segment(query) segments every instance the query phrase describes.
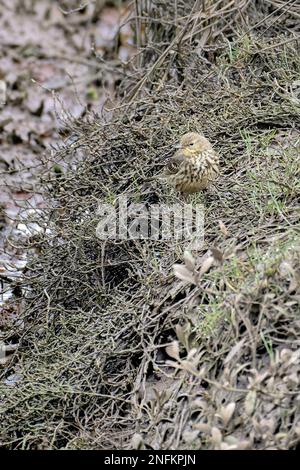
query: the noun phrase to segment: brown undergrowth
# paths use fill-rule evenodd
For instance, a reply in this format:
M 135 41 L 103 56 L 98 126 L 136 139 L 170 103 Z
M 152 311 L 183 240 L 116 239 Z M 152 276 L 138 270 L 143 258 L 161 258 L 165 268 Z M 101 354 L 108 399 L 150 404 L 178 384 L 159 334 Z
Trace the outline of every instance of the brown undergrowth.
M 213 45 L 204 41 L 199 52 L 199 39 L 193 32 L 202 20 L 199 12 L 196 25 L 181 28 L 181 22 L 169 16 L 170 28 L 162 21 L 157 31 L 141 20 L 144 10 L 139 13 L 139 47 L 147 39 L 153 61 L 143 75 L 128 78 L 120 88 L 122 102 L 109 122 L 95 115 L 85 122 L 69 121 L 71 136 L 55 154 L 55 164 L 42 182 L 48 207 L 43 210 L 43 222 L 47 228 L 27 239 L 28 248 L 35 248 L 22 276 L 22 311 L 4 339 L 7 343 L 17 336 L 20 346 L 5 367 L 0 387 L 3 412 L 2 446 L 17 448 L 64 448 L 245 449 L 288 449 L 297 447 L 300 432 L 299 411 L 299 302 L 300 250 L 299 227 L 299 98 L 297 93 L 300 64 L 296 39 L 286 32 L 286 24 L 293 21 L 295 9 L 277 10 L 283 2 L 271 2 L 268 11 L 262 9 L 258 21 L 246 1 L 244 9 L 233 9 L 232 25 L 236 25 L 240 14 L 244 20 L 238 23 L 243 32 L 238 34 L 235 27 L 217 34 Z M 205 212 L 204 243 L 201 249 L 188 253 L 184 242 L 156 242 L 152 240 L 99 240 L 96 235 L 99 202 L 112 204 L 117 210 L 121 196 L 127 196 L 128 203 L 169 204 L 180 202 L 180 197 L 155 177 L 180 136 L 188 130 L 204 132 L 220 153 L 222 174 L 214 191 L 193 196 L 190 202 L 203 204 Z M 68 171 L 55 171 L 60 161 L 73 163 Z M 175 43 L 163 57 L 162 44 Z M 192 18 L 189 8 L 179 14 Z M 155 21 L 155 13 L 151 14 L 150 25 Z

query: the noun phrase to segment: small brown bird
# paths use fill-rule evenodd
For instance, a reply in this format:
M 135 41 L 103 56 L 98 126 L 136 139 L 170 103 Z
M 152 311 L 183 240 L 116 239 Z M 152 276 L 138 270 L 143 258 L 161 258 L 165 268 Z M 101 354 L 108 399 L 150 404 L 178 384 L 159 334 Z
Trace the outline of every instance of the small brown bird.
M 167 164 L 165 173 L 167 178 L 177 191 L 184 193 L 194 193 L 202 190 L 208 187 L 210 183 L 216 179 L 219 173 L 219 161 L 218 156 L 213 149 L 209 141 L 202 135 L 193 132 L 189 132 L 183 136 L 176 152 L 170 159 Z

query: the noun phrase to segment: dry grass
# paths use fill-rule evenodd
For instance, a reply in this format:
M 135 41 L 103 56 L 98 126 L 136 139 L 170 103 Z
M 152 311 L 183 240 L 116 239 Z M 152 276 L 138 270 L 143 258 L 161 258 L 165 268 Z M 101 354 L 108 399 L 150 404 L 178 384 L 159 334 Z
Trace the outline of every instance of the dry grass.
M 148 70 L 141 68 L 125 81 L 121 89 L 129 91 L 110 123 L 91 116 L 89 122 L 69 122 L 69 130 L 72 136 L 55 155 L 55 165 L 42 183 L 48 203 L 43 215 L 50 231 L 27 241 L 36 250 L 23 275 L 23 310 L 5 341 L 19 335 L 20 347 L 4 370 L 0 387 L 6 423 L 1 432 L 2 445 L 15 448 L 151 448 L 160 449 L 237 448 L 280 449 L 295 448 L 299 438 L 299 294 L 300 258 L 299 221 L 299 102 L 297 91 L 300 63 L 296 40 L 284 32 L 294 15 L 284 7 L 268 19 L 279 19 L 264 33 L 262 22 L 255 29 L 250 26 L 275 10 L 249 6 L 254 2 L 233 2 L 232 16 L 223 15 L 222 23 L 231 30 L 216 31 L 199 55 L 196 30 L 201 23 L 200 15 L 180 33 L 180 18 L 192 18 L 187 2 L 178 1 L 177 20 L 165 8 L 163 22 L 156 24 L 158 2 L 153 1 L 148 16 L 148 25 L 139 38 L 141 46 L 147 41 L 141 64 L 151 48 L 153 61 Z M 141 240 L 100 241 L 95 235 L 98 201 L 118 204 L 120 195 L 127 195 L 130 202 L 170 204 L 181 200 L 158 180 L 151 180 L 162 168 L 162 158 L 172 151 L 171 145 L 187 130 L 201 130 L 213 143 L 220 153 L 223 172 L 215 193 L 196 195 L 192 201 L 205 206 L 205 244 L 195 254 L 194 283 L 186 283 L 173 277 L 173 264 L 182 262 L 185 245 Z M 205 259 L 214 247 L 218 249 L 209 270 L 198 276 Z M 175 54 L 165 54 L 162 50 L 171 39 L 182 37 Z M 61 173 L 56 165 L 71 161 L 74 168 Z M 238 24 L 244 33 L 236 34 L 239 14 L 244 20 Z M 217 2 L 221 9 L 229 2 Z M 205 2 L 211 10 L 215 2 Z M 222 252 L 222 262 L 215 260 Z

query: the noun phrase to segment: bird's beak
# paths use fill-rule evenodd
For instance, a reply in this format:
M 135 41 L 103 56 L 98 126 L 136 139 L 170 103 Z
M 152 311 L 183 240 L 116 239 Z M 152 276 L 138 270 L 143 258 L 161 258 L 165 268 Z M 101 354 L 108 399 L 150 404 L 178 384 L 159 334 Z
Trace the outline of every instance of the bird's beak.
M 173 148 L 178 149 L 182 149 L 182 145 L 179 143 L 173 146 L 175 147 Z

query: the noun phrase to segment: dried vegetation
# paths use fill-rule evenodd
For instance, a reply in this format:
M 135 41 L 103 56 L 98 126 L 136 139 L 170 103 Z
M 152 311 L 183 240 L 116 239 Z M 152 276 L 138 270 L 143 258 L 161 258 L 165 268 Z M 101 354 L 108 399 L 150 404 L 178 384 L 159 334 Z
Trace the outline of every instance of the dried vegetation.
M 52 169 L 41 182 L 47 202 L 42 218 L 48 229 L 27 239 L 28 249 L 33 254 L 23 274 L 21 312 L 6 332 L 5 343 L 18 341 L 19 347 L 5 367 L 0 387 L 3 412 L 2 445 L 15 448 L 55 448 L 254 449 L 288 449 L 297 447 L 300 431 L 299 407 L 300 269 L 299 207 L 299 83 L 300 63 L 297 19 L 300 13 L 298 3 L 275 1 L 176 1 L 151 1 L 136 2 L 137 42 L 142 51 L 119 89 L 121 104 L 108 122 L 96 115 L 85 122 L 69 121 L 70 137 L 56 153 Z M 223 172 L 215 192 L 195 196 L 193 201 L 205 206 L 205 237 L 203 249 L 187 254 L 184 243 L 156 242 L 149 240 L 100 241 L 95 235 L 98 201 L 118 205 L 119 197 L 126 194 L 130 202 L 171 204 L 179 201 L 178 195 L 153 177 L 161 171 L 163 158 L 172 151 L 171 145 L 187 130 L 201 130 L 213 143 L 220 153 Z M 73 163 L 67 172 L 54 172 L 61 161 Z

